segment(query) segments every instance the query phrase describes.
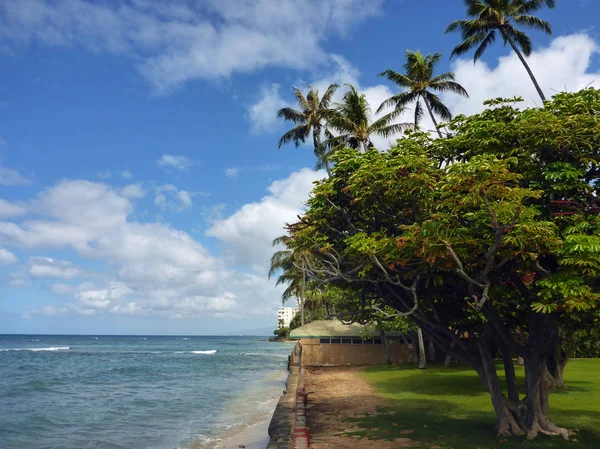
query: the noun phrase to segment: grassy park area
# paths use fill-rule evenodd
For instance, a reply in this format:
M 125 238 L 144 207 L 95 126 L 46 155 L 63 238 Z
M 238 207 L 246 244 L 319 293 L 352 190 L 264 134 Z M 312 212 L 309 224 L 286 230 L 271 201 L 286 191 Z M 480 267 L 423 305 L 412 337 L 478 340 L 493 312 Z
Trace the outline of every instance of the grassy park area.
M 540 436 L 534 441 L 527 441 L 519 437 L 507 439 L 493 438 L 495 419 L 489 395 L 474 371 L 464 366 L 451 367 L 433 366 L 422 372 L 413 366 L 378 366 L 365 368 L 361 373 L 376 391 L 397 405 L 393 408 L 383 409 L 375 416 L 349 419 L 362 430 L 351 433 L 361 438 L 392 440 L 406 435 L 424 448 L 455 449 L 489 449 L 496 448 L 517 449 L 600 448 L 600 359 L 581 359 L 571 361 L 565 371 L 566 389 L 552 393 L 550 397 L 550 416 L 554 422 L 571 430 L 577 429 L 571 443 L 555 437 Z M 523 382 L 523 369 L 518 369 L 519 382 Z

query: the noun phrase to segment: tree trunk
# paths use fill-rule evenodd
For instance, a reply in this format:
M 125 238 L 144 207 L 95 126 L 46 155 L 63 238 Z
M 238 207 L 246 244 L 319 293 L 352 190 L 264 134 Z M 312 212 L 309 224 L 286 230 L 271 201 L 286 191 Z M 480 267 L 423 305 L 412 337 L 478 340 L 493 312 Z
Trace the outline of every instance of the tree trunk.
M 508 397 L 513 403 L 518 403 L 519 399 L 518 385 L 517 383 L 514 364 L 511 351 L 506 345 L 502 345 L 501 350 L 503 361 L 506 383 L 507 381 L 507 389 Z
M 392 364 L 389 353 L 389 349 L 387 337 L 384 330 L 380 330 L 379 332 L 382 343 L 382 346 L 384 354 L 384 364 L 388 365 Z
M 427 100 L 425 98 L 424 101 L 430 116 L 433 122 L 435 128 L 438 134 L 439 138 L 443 138 L 443 136 L 441 132 L 438 127 L 437 121 L 436 121 L 433 113 Z
M 503 394 L 498 377 L 495 364 L 491 354 L 491 349 L 489 343 L 489 337 L 482 335 L 478 345 L 482 363 L 482 368 L 477 371 L 479 373 L 490 394 L 492 403 L 496 413 L 497 422 L 496 424 L 498 436 L 513 436 L 522 435 L 525 433 L 521 426 L 515 413 L 516 407 L 511 410 L 510 403 Z
M 428 347 L 429 359 L 432 363 L 436 361 L 436 352 L 435 345 L 433 341 L 430 337 Z
M 452 361 L 452 357 L 450 353 L 447 353 L 445 357 L 444 365 L 447 369 L 449 367 Z M 450 343 L 450 349 L 453 350 L 454 350 L 454 342 Z
M 501 31 L 503 36 L 509 43 L 514 51 L 517 55 L 521 62 L 524 66 L 539 95 L 543 102 L 545 102 L 546 98 L 535 77 L 533 73 L 521 52 L 512 38 L 502 29 Z
M 418 366 L 419 364 L 419 369 L 427 369 L 427 365 L 425 349 L 422 330 L 419 326 L 417 329 L 417 340 L 419 355 L 418 360 L 419 358 Z
M 301 292 L 300 304 L 301 314 L 301 325 L 304 326 L 305 322 L 304 300 L 305 287 L 306 275 L 306 273 L 303 269 L 303 278 Z
M 325 150 L 322 146 L 320 135 L 321 131 L 320 125 L 319 127 L 313 127 L 313 140 L 314 152 L 317 157 L 321 160 L 324 166 L 329 177 L 331 177 L 331 172 L 327 155 L 325 154 Z
M 548 374 L 547 378 L 548 384 L 551 389 L 562 389 L 565 387 L 564 382 L 564 370 L 570 357 L 568 353 L 563 353 L 560 344 L 557 344 L 553 352 L 548 356 L 547 363 L 547 370 Z
M 548 417 L 548 401 L 549 391 L 547 381 L 547 370 L 546 366 L 547 360 L 543 357 L 533 355 L 525 359 L 525 369 L 526 375 L 525 380 L 526 396 L 522 413 L 525 427 L 527 431 L 527 438 L 530 440 L 536 438 L 539 433 L 550 435 L 561 435 L 565 440 L 569 440 L 569 434 L 567 429 L 561 428 L 555 425 Z

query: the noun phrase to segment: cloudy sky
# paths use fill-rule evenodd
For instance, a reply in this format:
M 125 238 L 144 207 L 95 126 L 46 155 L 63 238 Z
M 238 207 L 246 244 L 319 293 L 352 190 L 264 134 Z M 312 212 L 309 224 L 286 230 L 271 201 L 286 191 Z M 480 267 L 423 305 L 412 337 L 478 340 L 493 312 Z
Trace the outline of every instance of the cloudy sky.
M 374 109 L 397 90 L 376 75 L 387 68 L 400 70 L 406 48 L 445 54 L 439 70 L 453 70 L 471 95 L 470 99 L 444 97 L 455 114 L 480 111 L 484 98 L 521 95 L 529 105 L 538 104 L 536 94 L 518 60 L 499 43 L 476 66 L 468 59 L 447 60 L 459 36 L 443 34 L 447 23 L 464 15 L 461 1 L 353 0 L 154 0 L 3 0 L 0 7 L 0 333 L 216 334 L 275 326 L 281 291 L 266 276 L 272 241 L 301 210 L 313 182 L 323 175 L 312 170 L 314 162 L 310 147 L 277 149 L 277 140 L 287 125 L 276 120 L 277 109 L 292 102 L 291 86 L 325 88 L 330 83 L 352 83 L 366 93 Z M 553 23 L 553 37 L 534 34 L 535 51 L 529 60 L 546 94 L 600 84 L 600 35 L 596 27 L 600 5 L 590 0 L 559 0 L 557 9 L 539 14 Z M 376 141 L 384 149 L 387 141 Z

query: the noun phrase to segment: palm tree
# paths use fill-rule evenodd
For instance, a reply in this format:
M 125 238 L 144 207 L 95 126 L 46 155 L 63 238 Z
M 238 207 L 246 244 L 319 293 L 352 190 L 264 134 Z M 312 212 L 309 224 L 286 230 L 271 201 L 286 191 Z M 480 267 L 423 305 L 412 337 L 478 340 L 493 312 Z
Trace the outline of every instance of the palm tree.
M 448 26 L 446 33 L 458 30 L 462 33 L 463 42 L 454 48 L 452 56 L 463 54 L 477 46 L 474 56 L 475 63 L 496 39 L 499 32 L 505 43 L 510 45 L 524 66 L 542 100 L 547 101 L 545 96 L 523 55 L 527 56 L 531 54 L 532 44 L 529 36 L 515 27 L 519 26 L 527 27 L 551 34 L 551 27 L 549 23 L 530 14 L 540 9 L 545 5 L 551 8 L 555 8 L 555 0 L 463 0 L 467 9 L 467 13 L 472 19 L 454 21 Z
M 303 263 L 299 254 L 295 250 L 291 248 L 291 238 L 286 235 L 273 239 L 272 246 L 282 245 L 286 248 L 275 252 L 271 258 L 270 267 L 268 274 L 269 279 L 278 272 L 282 271 L 277 280 L 276 285 L 287 284 L 286 288 L 282 294 L 282 302 L 284 303 L 293 297 L 300 298 L 301 320 L 301 325 L 304 325 L 305 299 L 305 293 L 307 281 L 305 271 L 299 268 Z
M 452 117 L 450 110 L 444 105 L 438 96 L 430 91 L 443 92 L 453 92 L 468 98 L 468 93 L 460 84 L 456 83 L 454 73 L 449 72 L 433 77 L 434 70 L 441 57 L 440 53 L 424 56 L 420 51 L 416 52 L 410 50 L 406 51 L 405 75 L 392 70 L 387 70 L 379 74 L 401 87 L 410 89 L 406 92 L 402 92 L 391 97 L 382 103 L 377 112 L 379 112 L 388 107 L 392 106 L 396 109 L 403 109 L 410 103 L 415 102 L 414 126 L 416 130 L 423 116 L 421 101 L 422 99 L 441 139 L 442 133 L 438 128 L 434 113 L 444 120 L 449 121 Z
M 321 135 L 323 128 L 323 122 L 331 111 L 329 106 L 332 98 L 338 87 L 336 84 L 331 84 L 327 89 L 323 96 L 320 100 L 318 91 L 309 85 L 310 90 L 306 96 L 296 87 L 294 87 L 294 94 L 300 107 L 299 110 L 288 107 L 280 109 L 277 116 L 287 121 L 292 121 L 296 126 L 285 133 L 280 139 L 278 145 L 280 149 L 282 145 L 293 142 L 296 147 L 305 142 L 312 132 L 314 152 L 318 159 L 317 168 L 325 167 L 329 171 L 328 163 L 323 149 L 321 143 Z
M 371 110 L 365 95 L 359 93 L 351 84 L 346 84 L 348 90 L 343 97 L 342 102 L 337 104 L 335 110 L 327 117 L 327 126 L 341 134 L 335 137 L 329 132 L 327 134 L 329 138 L 327 143 L 331 148 L 343 143 L 353 148 L 361 148 L 365 151 L 372 147 L 371 136 L 376 135 L 386 137 L 404 130 L 411 125 L 404 123 L 392 123 L 404 110 L 396 109 L 371 123 Z

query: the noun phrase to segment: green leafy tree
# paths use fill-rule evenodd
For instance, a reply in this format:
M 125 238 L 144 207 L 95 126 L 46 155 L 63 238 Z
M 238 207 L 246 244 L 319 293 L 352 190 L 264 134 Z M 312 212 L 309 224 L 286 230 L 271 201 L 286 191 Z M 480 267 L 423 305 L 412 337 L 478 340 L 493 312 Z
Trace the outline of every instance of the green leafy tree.
M 471 19 L 458 20 L 451 23 L 445 32 L 461 31 L 463 42 L 453 49 L 452 56 L 462 55 L 475 47 L 474 61 L 479 60 L 488 47 L 495 42 L 499 33 L 505 44 L 509 44 L 525 68 L 541 99 L 545 102 L 546 98 L 524 56 L 530 56 L 532 49 L 532 44 L 529 36 L 516 27 L 525 27 L 551 34 L 551 27 L 549 23 L 531 14 L 545 6 L 552 8 L 556 5 L 554 0 L 464 0 L 468 15 Z
M 327 117 L 328 128 L 336 131 L 340 134 L 335 137 L 329 132 L 329 147 L 338 148 L 345 145 L 354 148 L 358 148 L 366 151 L 373 146 L 371 139 L 372 135 L 387 137 L 405 130 L 409 125 L 405 123 L 393 123 L 404 110 L 398 109 L 373 121 L 370 106 L 365 95 L 358 92 L 354 86 L 347 84 L 348 90 L 344 95 L 341 103 L 336 104 L 334 111 Z
M 385 153 L 344 149 L 335 152 L 332 176 L 316 185 L 307 210 L 301 221 L 289 227 L 290 247 L 310 256 L 304 259 L 308 274 L 322 282 L 361 292 L 372 291 L 379 308 L 388 307 L 402 314 L 449 354 L 472 367 L 487 388 L 496 414 L 499 436 L 524 435 L 531 439 L 541 433 L 559 435 L 568 440 L 569 432 L 549 419 L 549 368 L 558 348 L 596 312 L 600 299 L 600 104 L 600 91 L 589 89 L 576 94 L 559 94 L 543 108 L 522 111 L 503 101 L 491 101 L 492 108 L 471 117 L 458 116 L 449 125 L 453 139 L 433 139 L 425 133 L 413 133 L 397 141 L 397 146 Z M 524 357 L 525 385 L 517 384 L 512 355 Z M 498 350 L 502 355 L 505 383 L 503 388 L 493 359 Z M 438 155 L 451 155 L 456 162 L 440 168 Z
M 439 137 L 443 137 L 434 115 L 439 116 L 442 120 L 449 121 L 452 117 L 450 110 L 443 103 L 436 93 L 453 92 L 468 98 L 468 93 L 460 84 L 456 83 L 454 73 L 449 72 L 434 76 L 435 68 L 441 57 L 440 53 L 423 56 L 420 51 L 415 52 L 408 49 L 406 56 L 406 62 L 404 66 L 405 74 L 390 70 L 383 71 L 380 75 L 395 83 L 398 87 L 409 90 L 395 95 L 384 101 L 377 111 L 379 112 L 391 106 L 395 109 L 403 110 L 410 104 L 414 103 L 414 128 L 418 129 L 423 117 L 423 110 L 421 102 L 423 102 L 434 124 Z
M 321 137 L 323 130 L 324 122 L 327 118 L 330 112 L 330 103 L 334 94 L 339 86 L 332 84 L 327 89 L 322 98 L 319 98 L 319 92 L 310 85 L 310 90 L 306 96 L 296 87 L 294 87 L 294 95 L 298 103 L 299 109 L 285 107 L 279 110 L 278 117 L 291 122 L 296 126 L 284 134 L 279 141 L 279 149 L 283 145 L 293 142 L 297 147 L 308 139 L 312 133 L 314 152 L 318 161 L 316 165 L 316 169 L 323 168 L 329 169 L 324 148 L 321 143 Z

